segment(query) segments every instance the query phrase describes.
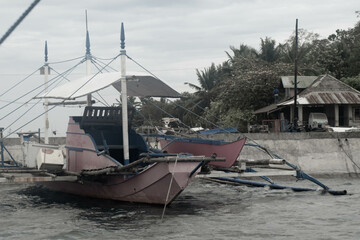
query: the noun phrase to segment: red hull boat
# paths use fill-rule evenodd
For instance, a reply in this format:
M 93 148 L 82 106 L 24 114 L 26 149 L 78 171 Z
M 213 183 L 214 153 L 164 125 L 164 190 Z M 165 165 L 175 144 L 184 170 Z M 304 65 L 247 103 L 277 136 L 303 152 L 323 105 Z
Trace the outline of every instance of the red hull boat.
M 188 153 L 192 154 L 196 156 L 204 156 L 209 157 L 215 154 L 218 157 L 222 158 L 226 158 L 226 162 L 209 162 L 209 164 L 217 167 L 228 168 L 234 164 L 238 157 L 246 141 L 246 137 L 232 142 L 218 141 L 205 139 L 195 138 L 178 138 L 168 139 L 164 139 L 160 139 L 162 150 L 168 153 Z

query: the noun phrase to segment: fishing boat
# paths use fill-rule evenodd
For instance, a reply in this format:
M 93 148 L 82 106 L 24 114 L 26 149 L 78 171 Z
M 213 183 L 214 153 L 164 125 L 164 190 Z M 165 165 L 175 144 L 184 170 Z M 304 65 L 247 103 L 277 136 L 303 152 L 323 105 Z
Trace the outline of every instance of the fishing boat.
M 71 116 L 68 123 L 65 150 L 66 148 L 65 163 L 60 174 L 65 174 L 77 176 L 76 181 L 45 181 L 40 183 L 53 190 L 90 197 L 110 199 L 124 201 L 157 204 L 168 204 L 176 198 L 196 175 L 205 162 L 217 160 L 203 156 L 197 156 L 178 154 L 156 153 L 150 151 L 142 136 L 138 134 L 129 126 L 127 105 L 128 89 L 131 96 L 143 96 L 145 89 L 147 95 L 163 96 L 161 94 L 177 93 L 164 83 L 157 79 L 149 76 L 127 76 L 125 64 L 126 57 L 124 28 L 122 23 L 121 32 L 121 72 L 103 73 L 87 76 L 54 89 L 46 93 L 42 98 L 58 98 L 66 100 L 87 96 L 96 91 L 112 85 L 121 92 L 121 107 L 105 107 L 91 106 L 90 100 L 82 116 Z M 54 155 L 52 149 L 40 148 L 40 160 L 37 167 L 41 169 L 43 164 Z M 162 85 L 151 92 L 146 86 L 151 82 L 156 86 Z M 57 166 L 61 166 L 61 156 L 59 158 Z M 159 93 L 159 89 L 163 89 L 165 93 Z M 127 88 L 127 82 L 130 82 L 130 89 Z M 131 79 L 136 83 L 131 84 Z
M 129 163 L 123 158 L 124 146 L 122 138 L 121 109 L 116 107 L 86 107 L 83 117 L 70 117 L 67 131 L 66 144 L 66 168 L 67 172 L 77 173 L 81 176 L 77 182 L 43 182 L 42 185 L 54 190 L 85 196 L 135 202 L 162 204 L 168 204 L 183 191 L 199 170 L 202 160 L 198 158 L 190 158 L 178 156 L 172 159 L 163 155 L 153 158 L 143 138 L 133 130 L 129 128 Z
M 246 141 L 246 138 L 242 138 L 232 142 L 222 141 L 199 138 L 177 137 L 165 136 L 159 139 L 160 143 L 162 147 L 162 151 L 169 153 L 189 153 L 195 155 L 203 155 L 208 157 L 215 156 L 227 159 L 223 162 L 209 162 L 209 165 L 222 168 L 229 168 L 233 166 L 239 156 L 242 149 Z

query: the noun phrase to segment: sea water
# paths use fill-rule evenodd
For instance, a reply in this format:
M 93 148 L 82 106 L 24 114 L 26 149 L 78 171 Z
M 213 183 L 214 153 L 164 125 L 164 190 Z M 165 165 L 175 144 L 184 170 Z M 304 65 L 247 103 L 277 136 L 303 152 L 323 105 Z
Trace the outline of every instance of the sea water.
M 294 192 L 290 190 L 273 190 L 266 188 L 254 188 L 242 186 L 223 185 L 198 179 L 191 183 L 173 203 L 165 208 L 165 216 L 161 219 L 164 206 L 128 203 L 106 200 L 86 198 L 51 191 L 37 185 L 29 184 L 16 185 L 12 184 L 0 184 L 0 239 L 104 239 L 335 239 L 360 239 L 360 176 L 346 177 L 320 178 L 321 181 L 335 190 L 347 190 L 348 194 L 344 196 L 334 196 L 317 191 L 307 192 Z M 301 186 L 314 186 L 306 182 L 287 179 L 278 182 L 282 184 Z

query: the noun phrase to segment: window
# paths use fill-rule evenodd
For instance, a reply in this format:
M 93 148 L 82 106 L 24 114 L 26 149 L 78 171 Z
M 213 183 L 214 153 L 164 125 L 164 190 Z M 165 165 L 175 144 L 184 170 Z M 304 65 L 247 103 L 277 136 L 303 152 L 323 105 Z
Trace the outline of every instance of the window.
M 354 108 L 354 120 L 360 120 L 360 108 Z

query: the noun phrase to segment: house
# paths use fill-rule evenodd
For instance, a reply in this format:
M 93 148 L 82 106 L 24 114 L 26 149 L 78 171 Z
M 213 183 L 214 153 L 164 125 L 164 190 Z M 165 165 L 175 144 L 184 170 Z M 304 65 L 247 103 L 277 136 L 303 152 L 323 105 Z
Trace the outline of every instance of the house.
M 297 105 L 298 125 L 306 126 L 310 113 L 325 113 L 328 119 L 329 125 L 335 127 L 341 126 L 348 127 L 360 127 L 360 92 L 337 79 L 329 75 L 323 75 L 318 77 L 306 88 L 297 95 Z M 292 98 L 278 103 L 267 106 L 254 112 L 255 114 L 266 113 L 270 116 L 271 112 L 272 114 L 271 118 L 275 118 L 285 120 L 290 123 L 295 119 L 293 115 L 294 101 L 293 95 Z M 291 88 L 289 88 L 288 92 L 291 97 Z
M 288 99 L 294 97 L 294 76 L 281 76 L 281 79 L 282 85 L 285 90 L 285 99 Z M 317 76 L 297 76 L 297 85 L 298 93 L 310 86 L 317 78 Z

